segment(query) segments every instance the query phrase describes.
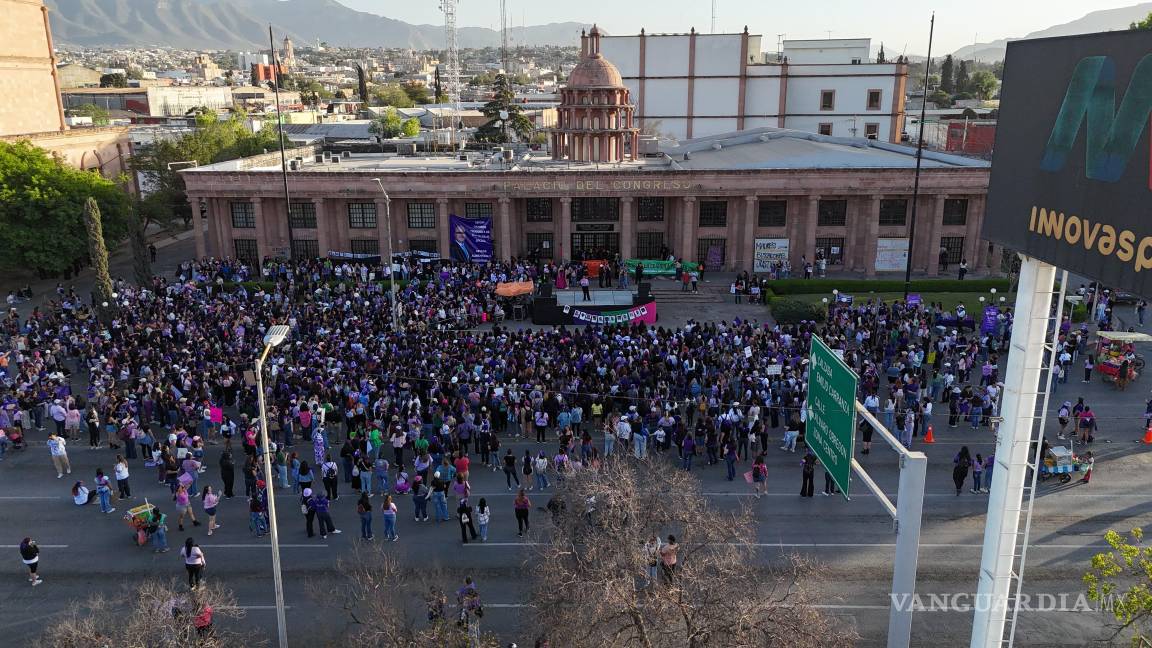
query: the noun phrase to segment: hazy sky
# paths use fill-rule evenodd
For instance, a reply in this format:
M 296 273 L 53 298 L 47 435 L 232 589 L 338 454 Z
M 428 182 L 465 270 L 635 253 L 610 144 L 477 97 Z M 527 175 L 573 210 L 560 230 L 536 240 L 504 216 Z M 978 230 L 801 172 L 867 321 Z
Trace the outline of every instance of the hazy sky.
M 1091 11 L 1134 5 L 1140 0 L 1004 0 L 990 4 L 942 0 L 862 0 L 717 0 L 716 31 L 737 32 L 747 25 L 752 32 L 764 35 L 764 49 L 774 49 L 777 34 L 785 33 L 787 38 L 826 38 L 830 30 L 832 38 L 872 37 L 874 49 L 882 41 L 889 55 L 903 53 L 926 54 L 930 13 L 935 9 L 937 18 L 934 53 L 948 53 L 972 42 L 977 36 L 982 43 L 1005 37 L 1019 37 L 1036 30 L 1074 20 Z M 612 34 L 638 33 L 642 26 L 649 32 L 686 32 L 692 27 L 707 33 L 711 22 L 711 0 L 583 0 L 508 0 L 509 23 L 514 26 L 566 21 L 597 22 Z M 386 2 L 382 0 L 338 0 L 347 6 L 416 24 L 443 24 L 437 0 L 410 0 L 403 2 Z M 499 24 L 499 0 L 459 0 L 459 25 L 497 28 Z

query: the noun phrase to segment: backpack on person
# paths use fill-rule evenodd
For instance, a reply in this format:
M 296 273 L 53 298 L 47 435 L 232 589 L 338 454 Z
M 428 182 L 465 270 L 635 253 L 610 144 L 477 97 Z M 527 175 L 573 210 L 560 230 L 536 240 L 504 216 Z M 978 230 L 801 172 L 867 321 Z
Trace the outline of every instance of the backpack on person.
M 329 465 L 325 467 L 324 477 L 330 479 L 335 479 L 337 476 L 337 468 L 333 465 Z

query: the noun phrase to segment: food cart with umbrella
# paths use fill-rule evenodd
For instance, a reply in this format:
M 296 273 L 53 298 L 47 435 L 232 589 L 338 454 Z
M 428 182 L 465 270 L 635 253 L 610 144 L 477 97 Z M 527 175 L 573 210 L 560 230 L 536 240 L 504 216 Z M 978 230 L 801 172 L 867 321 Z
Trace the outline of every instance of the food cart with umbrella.
M 1115 381 L 1119 375 L 1122 367 L 1128 361 L 1128 380 L 1135 380 L 1143 369 L 1145 364 L 1143 357 L 1135 352 L 1135 344 L 1142 342 L 1152 342 L 1152 336 L 1144 333 L 1116 331 L 1097 331 L 1096 369 L 1105 381 Z

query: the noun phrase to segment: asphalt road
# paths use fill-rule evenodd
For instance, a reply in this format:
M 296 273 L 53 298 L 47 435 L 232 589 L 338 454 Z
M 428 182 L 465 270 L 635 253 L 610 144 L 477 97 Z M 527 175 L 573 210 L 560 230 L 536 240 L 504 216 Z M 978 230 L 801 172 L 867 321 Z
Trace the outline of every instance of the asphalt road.
M 64 608 L 97 592 L 113 593 L 141 578 L 161 575 L 182 578 L 184 573 L 177 551 L 156 555 L 148 548 L 137 548 L 121 518 L 126 502 L 113 515 L 102 515 L 94 504 L 80 509 L 70 501 L 68 478 L 56 480 L 41 433 L 32 435 L 32 445 L 0 462 L 0 610 L 0 633 L 6 646 L 34 645 L 39 634 Z M 1053 599 L 1035 601 L 1042 607 L 1064 596 L 1065 609 L 1022 612 L 1016 645 L 1043 646 L 1083 645 L 1108 637 L 1108 614 L 1078 606 L 1082 575 L 1092 554 L 1104 548 L 1103 532 L 1152 524 L 1152 505 L 1146 492 L 1152 455 L 1138 440 L 1150 378 L 1139 380 L 1124 394 L 1098 383 L 1083 385 L 1075 377 L 1052 400 L 1085 396 L 1099 414 L 1101 430 L 1093 449 L 1099 457 L 1091 486 L 1042 486 L 1037 497 L 1025 578 L 1025 593 L 1052 595 Z M 749 560 L 766 564 L 793 550 L 817 560 L 825 583 L 820 594 L 820 606 L 860 632 L 862 646 L 884 645 L 895 540 L 890 520 L 876 499 L 855 480 L 851 502 L 838 497 L 799 498 L 800 456 L 769 448 L 769 495 L 753 504 L 760 513 L 757 551 Z M 937 444 L 916 446 L 930 457 L 917 588 L 926 609 L 914 615 L 913 645 L 967 646 L 973 614 L 963 606 L 976 589 L 987 497 L 964 492 L 956 497 L 951 482 L 951 458 L 962 444 L 985 455 L 994 447 L 991 432 L 936 426 Z M 470 574 L 476 578 L 485 603 L 485 628 L 521 645 L 532 645 L 521 624 L 531 611 L 527 590 L 534 564 L 531 538 L 518 538 L 503 474 L 476 469 L 472 481 L 477 496 L 485 496 L 494 510 L 488 544 L 460 545 L 457 524 L 414 523 L 409 498 L 400 498 L 399 542 L 382 542 L 377 515 L 374 549 L 405 556 L 410 564 L 447 570 L 457 583 Z M 293 496 L 281 499 L 280 524 L 291 645 L 334 646 L 348 621 L 328 606 L 338 582 L 335 563 L 360 543 L 354 498 L 340 498 L 332 515 L 344 534 L 308 539 Z M 173 518 L 168 541 L 175 548 L 189 535 L 201 544 L 210 563 L 205 576 L 231 588 L 249 616 L 243 621 L 268 638 L 275 638 L 271 561 L 267 538 L 253 538 L 242 498 L 220 504 L 221 529 L 209 539 L 203 526 L 177 532 Z M 723 463 L 693 471 L 702 481 L 702 495 L 718 510 L 748 502 L 749 485 L 725 480 Z M 111 469 L 114 451 L 87 449 L 83 441 L 71 445 L 72 477 L 91 483 L 96 468 Z M 886 492 L 896 495 L 897 456 L 877 442 L 871 455 L 857 457 Z M 131 480 L 137 503 L 147 497 L 172 512 L 167 488 L 156 483 L 154 470 L 135 460 Z M 29 588 L 16 547 L 23 536 L 34 536 L 43 547 L 41 570 L 45 584 Z M 220 484 L 215 469 L 219 447 L 211 447 L 202 483 Z M 759 307 L 725 305 L 719 317 L 731 317 L 730 309 L 757 317 Z M 518 455 L 535 443 L 509 442 Z M 681 305 L 685 310 L 700 318 L 700 305 Z M 532 511 L 535 526 L 545 526 L 543 513 Z M 186 241 L 172 246 L 173 253 L 191 245 Z M 535 506 L 547 500 L 533 492 Z

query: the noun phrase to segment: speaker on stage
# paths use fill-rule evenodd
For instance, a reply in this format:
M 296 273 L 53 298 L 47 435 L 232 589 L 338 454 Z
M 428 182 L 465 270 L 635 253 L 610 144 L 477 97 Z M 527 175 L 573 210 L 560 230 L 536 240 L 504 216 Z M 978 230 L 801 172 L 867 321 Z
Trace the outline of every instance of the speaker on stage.
M 538 293 L 538 297 L 543 298 L 549 298 L 553 296 L 553 285 L 550 281 L 545 281 L 540 284 Z
M 646 300 L 650 298 L 651 288 L 651 282 L 642 282 L 638 284 L 637 298 L 641 300 Z

